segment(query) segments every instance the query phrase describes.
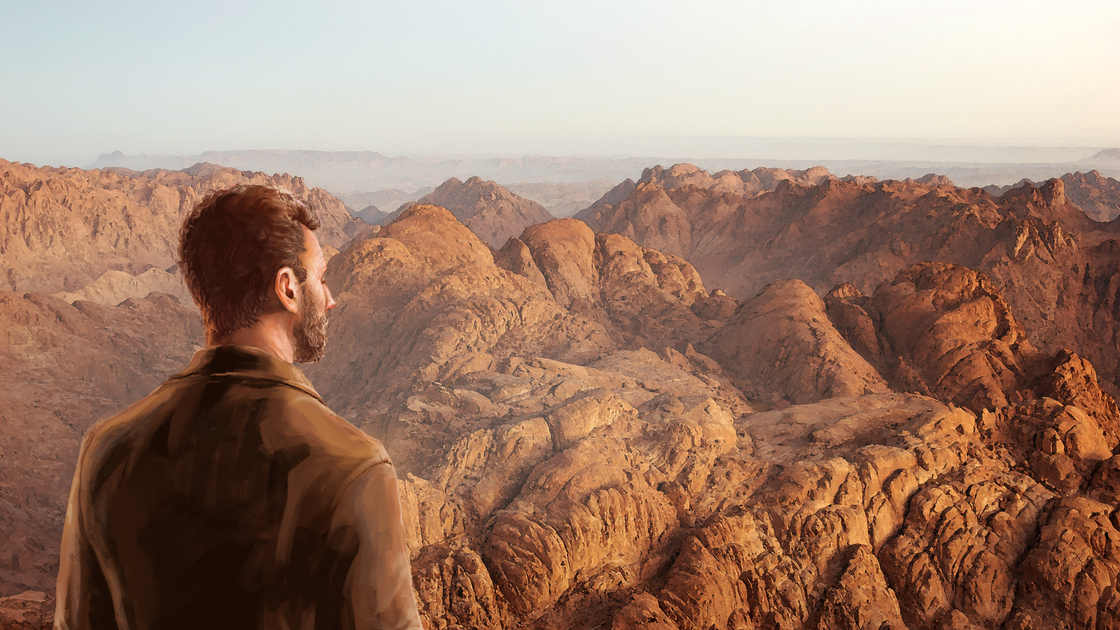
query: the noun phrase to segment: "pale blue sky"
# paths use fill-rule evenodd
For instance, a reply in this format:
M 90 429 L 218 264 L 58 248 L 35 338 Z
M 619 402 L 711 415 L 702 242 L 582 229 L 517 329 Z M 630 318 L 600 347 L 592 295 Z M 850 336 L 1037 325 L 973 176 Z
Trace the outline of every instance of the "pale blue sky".
M 41 164 L 86 166 L 102 152 L 193 154 L 208 150 L 265 149 L 373 150 L 384 153 L 635 154 L 699 136 L 954 139 L 964 142 L 1094 146 L 1120 146 L 1120 4 L 1114 0 L 905 2 L 897 0 L 769 2 L 543 2 L 361 2 L 350 0 L 307 2 L 93 2 L 0 0 L 0 158 Z

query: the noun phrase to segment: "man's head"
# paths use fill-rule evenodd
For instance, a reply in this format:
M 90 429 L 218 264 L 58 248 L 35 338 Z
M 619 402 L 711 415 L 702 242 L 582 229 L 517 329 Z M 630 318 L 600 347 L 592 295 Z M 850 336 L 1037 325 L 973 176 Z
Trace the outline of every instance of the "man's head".
M 287 191 L 269 186 L 240 185 L 208 194 L 186 217 L 180 233 L 179 263 L 186 284 L 202 313 L 209 332 L 222 339 L 257 324 L 263 315 L 288 311 L 295 318 L 291 332 L 295 347 L 295 362 L 313 362 L 322 355 L 326 339 L 326 310 L 334 304 L 322 281 L 326 263 L 313 231 L 321 225 L 313 209 Z

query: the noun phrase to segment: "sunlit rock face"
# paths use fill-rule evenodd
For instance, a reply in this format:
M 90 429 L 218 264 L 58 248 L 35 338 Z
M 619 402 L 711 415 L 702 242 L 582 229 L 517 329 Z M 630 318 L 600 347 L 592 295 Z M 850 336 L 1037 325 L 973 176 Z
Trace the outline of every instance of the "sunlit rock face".
M 334 410 L 386 444 L 397 467 L 416 590 L 426 628 L 1098 628 L 1120 619 L 1117 503 L 1120 498 L 1120 413 L 1081 346 L 1055 351 L 1036 343 L 1005 288 L 990 274 L 949 262 L 900 264 L 869 289 L 857 277 L 821 288 L 814 279 L 772 278 L 744 300 L 711 289 L 688 259 L 570 219 L 536 224 L 494 250 L 444 208 L 421 203 L 372 236 L 353 240 L 331 259 L 326 279 L 340 305 L 332 313 L 327 356 L 305 370 Z M 80 435 L 92 422 L 136 399 L 181 365 L 201 338 L 195 311 L 159 293 L 111 306 L 38 294 L 6 293 L 0 349 L 17 385 L 3 402 L 2 530 L 17 532 L 0 549 L 0 596 L 52 588 L 62 507 Z M 1028 233 L 1019 252 L 1051 242 L 1061 253 L 1060 231 Z M 786 187 L 828 185 L 827 173 L 818 182 L 781 182 L 750 193 L 761 199 Z M 699 190 L 704 174 L 680 168 L 672 177 Z M 749 194 L 728 178 L 723 194 Z M 949 184 L 932 180 L 916 184 L 939 190 Z M 1030 204 L 1050 203 L 1033 188 Z
M 743 392 L 756 398 L 798 404 L 817 402 L 821 399 L 887 392 L 889 388 L 879 372 L 853 349 L 830 322 L 823 302 L 812 289 L 799 280 L 784 280 L 768 285 L 754 298 L 745 303 L 733 319 L 702 344 L 701 348 L 727 368 L 729 374 L 737 378 L 738 386 Z
M 430 626 L 633 627 L 697 628 L 762 627 L 802 628 L 991 626 L 1065 609 L 1053 575 L 1085 567 L 1026 571 L 1026 567 L 1067 560 L 1037 545 L 1061 501 L 1105 502 L 1118 414 L 1088 362 L 1072 354 L 1045 354 L 1032 346 L 1003 296 L 986 276 L 960 266 L 929 264 L 905 268 L 870 297 L 842 285 L 823 299 L 802 282 L 775 282 L 745 304 L 707 291 L 692 267 L 680 259 L 564 220 L 537 225 L 493 254 L 442 209 L 417 206 L 375 238 L 343 251 L 330 266 L 342 310 L 333 329 L 343 350 L 312 369 L 316 381 L 361 427 L 386 439 L 400 460 L 407 528 L 414 543 L 415 584 Z M 1095 587 L 1102 592 L 1113 574 L 1102 570 Z M 1083 538 L 1102 527 L 1086 516 Z

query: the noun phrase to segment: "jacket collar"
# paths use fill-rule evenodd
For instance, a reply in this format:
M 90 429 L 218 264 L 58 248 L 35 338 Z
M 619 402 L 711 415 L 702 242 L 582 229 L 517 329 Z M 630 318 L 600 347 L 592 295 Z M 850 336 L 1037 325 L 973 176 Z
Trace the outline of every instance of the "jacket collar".
M 255 347 L 232 345 L 206 347 L 197 351 L 186 369 L 170 378 L 179 379 L 194 376 L 225 377 L 272 380 L 305 391 L 323 402 L 321 397 L 301 370 L 289 363 Z

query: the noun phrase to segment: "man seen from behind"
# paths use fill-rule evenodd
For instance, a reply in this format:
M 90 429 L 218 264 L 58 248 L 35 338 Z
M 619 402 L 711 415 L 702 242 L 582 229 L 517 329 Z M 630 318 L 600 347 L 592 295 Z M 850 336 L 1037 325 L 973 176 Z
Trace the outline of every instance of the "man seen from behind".
M 393 467 L 382 445 L 332 413 L 295 363 L 318 361 L 326 346 L 327 312 L 336 305 L 324 281 L 326 262 L 314 231 L 321 224 L 314 211 L 287 191 L 267 186 L 239 186 L 209 194 L 187 217 L 181 229 L 180 268 L 206 325 L 206 347 L 196 353 L 188 367 L 121 413 L 94 426 L 83 441 L 72 486 L 63 535 L 57 596 L 56 629 L 203 629 L 420 628 Z

